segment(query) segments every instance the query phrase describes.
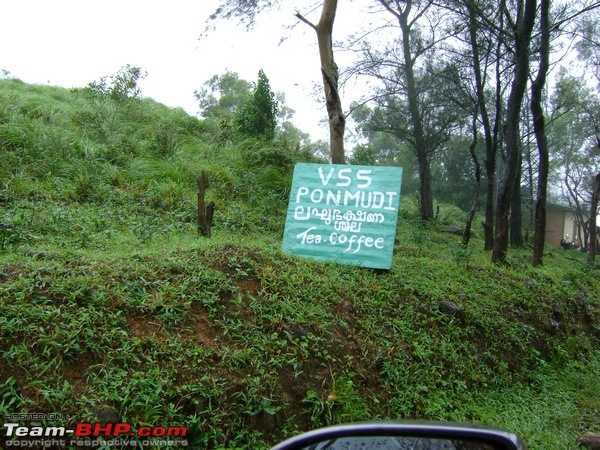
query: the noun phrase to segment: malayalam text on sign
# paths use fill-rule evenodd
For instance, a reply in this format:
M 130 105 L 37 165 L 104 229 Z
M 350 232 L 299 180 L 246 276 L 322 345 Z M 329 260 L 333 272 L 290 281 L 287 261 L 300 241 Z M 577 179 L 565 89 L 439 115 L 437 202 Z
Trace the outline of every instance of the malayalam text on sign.
M 389 269 L 391 265 L 398 213 L 402 171 L 400 167 L 311 164 L 296 164 L 287 215 L 283 246 L 283 251 L 305 257 L 373 268 Z

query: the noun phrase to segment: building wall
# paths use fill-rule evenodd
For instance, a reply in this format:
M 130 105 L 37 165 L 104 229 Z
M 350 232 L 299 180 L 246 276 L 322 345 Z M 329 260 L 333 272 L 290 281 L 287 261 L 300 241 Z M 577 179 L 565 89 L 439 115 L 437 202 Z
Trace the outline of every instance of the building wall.
M 580 242 L 583 238 L 583 232 L 582 227 L 578 226 L 578 221 L 573 213 L 565 213 L 565 223 L 564 227 L 565 233 L 564 239 L 568 242 Z
M 578 226 L 578 222 L 574 213 L 569 211 L 551 208 L 547 210 L 546 225 L 546 230 L 545 241 L 548 246 L 560 247 L 560 241 L 563 239 L 568 242 L 573 242 L 577 241 L 580 245 L 584 236 L 582 227 Z M 600 227 L 600 214 L 597 219 L 597 223 Z
M 559 247 L 561 239 L 563 239 L 565 232 L 566 212 L 550 209 L 546 213 L 546 231 L 545 240 L 547 245 L 550 245 L 555 247 Z

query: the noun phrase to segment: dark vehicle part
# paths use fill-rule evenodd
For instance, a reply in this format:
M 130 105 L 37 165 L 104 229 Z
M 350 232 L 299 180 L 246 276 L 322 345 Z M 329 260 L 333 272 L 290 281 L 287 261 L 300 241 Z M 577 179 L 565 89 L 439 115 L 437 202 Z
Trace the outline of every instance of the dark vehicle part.
M 441 422 L 419 422 L 404 421 L 400 422 L 375 422 L 355 423 L 333 426 L 310 431 L 287 440 L 275 446 L 271 450 L 398 450 L 523 450 L 525 447 L 518 436 L 502 429 L 478 425 Z

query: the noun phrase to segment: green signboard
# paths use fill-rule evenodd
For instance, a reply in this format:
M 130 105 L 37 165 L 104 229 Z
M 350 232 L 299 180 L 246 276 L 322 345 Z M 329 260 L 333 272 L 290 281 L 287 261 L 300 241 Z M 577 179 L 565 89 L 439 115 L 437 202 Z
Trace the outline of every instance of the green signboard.
M 296 164 L 286 220 L 283 244 L 283 252 L 305 257 L 373 268 L 389 269 L 391 265 L 397 220 L 402 174 L 402 168 L 397 167 L 311 164 Z

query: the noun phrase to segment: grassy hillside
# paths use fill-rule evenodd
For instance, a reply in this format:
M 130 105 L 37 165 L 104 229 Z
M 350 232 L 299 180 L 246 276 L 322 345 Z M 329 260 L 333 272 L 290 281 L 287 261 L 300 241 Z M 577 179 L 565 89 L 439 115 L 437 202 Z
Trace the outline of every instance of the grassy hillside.
M 507 267 L 492 266 L 477 237 L 466 252 L 452 235 L 439 231 L 439 225 L 460 224 L 464 215 L 453 207 L 440 204 L 440 221 L 427 227 L 419 224 L 414 199 L 403 197 L 392 272 L 382 272 L 292 258 L 279 251 L 293 163 L 311 158 L 287 142 L 267 144 L 240 139 L 226 127 L 198 120 L 147 99 L 133 99 L 125 106 L 60 88 L 25 85 L 16 80 L 0 80 L 0 348 L 0 413 L 42 412 L 64 414 L 63 420 L 45 420 L 52 426 L 98 421 L 99 410 L 109 406 L 122 421 L 136 426 L 186 426 L 190 448 L 263 448 L 303 430 L 329 424 L 359 420 L 416 418 L 467 421 L 501 426 L 521 434 L 531 449 L 573 449 L 579 433 L 600 430 L 600 277 L 580 253 L 549 248 L 543 268 L 531 268 L 528 251 L 512 251 Z M 196 181 L 202 169 L 209 175 L 209 197 L 217 204 L 212 239 L 199 238 L 195 230 Z

